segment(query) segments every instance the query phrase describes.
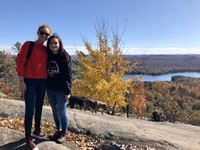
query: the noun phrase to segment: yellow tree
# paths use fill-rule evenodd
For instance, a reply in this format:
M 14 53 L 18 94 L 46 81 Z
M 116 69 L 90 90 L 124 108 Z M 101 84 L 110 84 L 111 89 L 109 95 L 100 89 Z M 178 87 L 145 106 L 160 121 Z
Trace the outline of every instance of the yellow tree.
M 73 80 L 73 94 L 76 95 L 90 97 L 95 99 L 106 103 L 110 108 L 117 107 L 121 107 L 126 105 L 125 98 L 125 94 L 130 86 L 132 81 L 131 79 L 127 80 L 124 79 L 124 75 L 131 70 L 132 70 L 135 65 L 130 65 L 130 62 L 124 59 L 122 55 L 122 50 L 120 46 L 121 39 L 119 36 L 118 32 L 112 32 L 112 36 L 111 41 L 108 35 L 107 29 L 104 23 L 96 27 L 96 34 L 98 42 L 97 43 L 97 47 L 95 48 L 86 40 L 84 40 L 84 44 L 87 51 L 88 51 L 88 55 L 86 55 L 82 52 L 77 50 L 76 53 L 78 57 L 77 63 L 81 70 L 80 79 Z

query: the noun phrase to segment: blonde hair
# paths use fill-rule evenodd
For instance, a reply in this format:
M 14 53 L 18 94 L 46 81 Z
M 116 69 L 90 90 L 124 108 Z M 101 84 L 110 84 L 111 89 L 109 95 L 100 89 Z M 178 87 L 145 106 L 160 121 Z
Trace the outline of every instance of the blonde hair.
M 39 32 L 42 28 L 48 28 L 50 31 L 51 34 L 52 30 L 50 26 L 51 25 L 45 24 L 41 25 L 40 25 L 38 29 Z

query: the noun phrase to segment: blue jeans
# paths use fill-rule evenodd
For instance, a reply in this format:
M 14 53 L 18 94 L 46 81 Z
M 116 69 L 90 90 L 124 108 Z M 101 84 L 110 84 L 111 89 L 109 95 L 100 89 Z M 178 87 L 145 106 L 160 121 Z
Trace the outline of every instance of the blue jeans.
M 67 111 L 67 103 L 65 97 L 65 92 L 63 91 L 57 91 L 49 89 L 47 89 L 48 98 L 50 105 L 51 106 L 54 120 L 57 130 L 61 130 L 65 132 L 67 131 L 68 122 Z
M 46 79 L 29 79 L 25 78 L 24 81 L 26 85 L 26 89 L 27 88 L 24 96 L 25 100 L 25 119 L 24 123 L 25 127 L 25 137 L 27 141 L 30 138 L 31 134 L 32 123 L 34 112 L 35 114 L 35 131 L 40 131 L 41 120 L 42 110 L 44 99 L 45 94 L 46 90 Z

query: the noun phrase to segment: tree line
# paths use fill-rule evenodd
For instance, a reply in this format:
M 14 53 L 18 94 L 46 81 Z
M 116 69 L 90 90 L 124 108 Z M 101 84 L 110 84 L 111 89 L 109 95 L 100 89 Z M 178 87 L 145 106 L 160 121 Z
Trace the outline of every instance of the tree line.
M 133 63 L 137 63 L 136 62 L 138 63 L 138 67 L 131 71 L 131 74 L 148 74 L 155 75 L 171 73 L 183 72 L 187 71 L 192 72 L 199 72 L 200 70 L 200 55 L 124 55 L 124 59 L 125 58 Z

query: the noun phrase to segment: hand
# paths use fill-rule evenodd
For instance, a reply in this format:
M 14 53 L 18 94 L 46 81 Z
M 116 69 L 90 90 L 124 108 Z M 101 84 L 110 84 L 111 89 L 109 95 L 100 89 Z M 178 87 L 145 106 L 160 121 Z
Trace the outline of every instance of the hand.
M 65 95 L 66 102 L 67 101 L 68 101 L 70 97 L 70 95 Z
M 26 86 L 25 82 L 20 82 L 20 90 L 22 97 L 24 95 L 26 90 Z

